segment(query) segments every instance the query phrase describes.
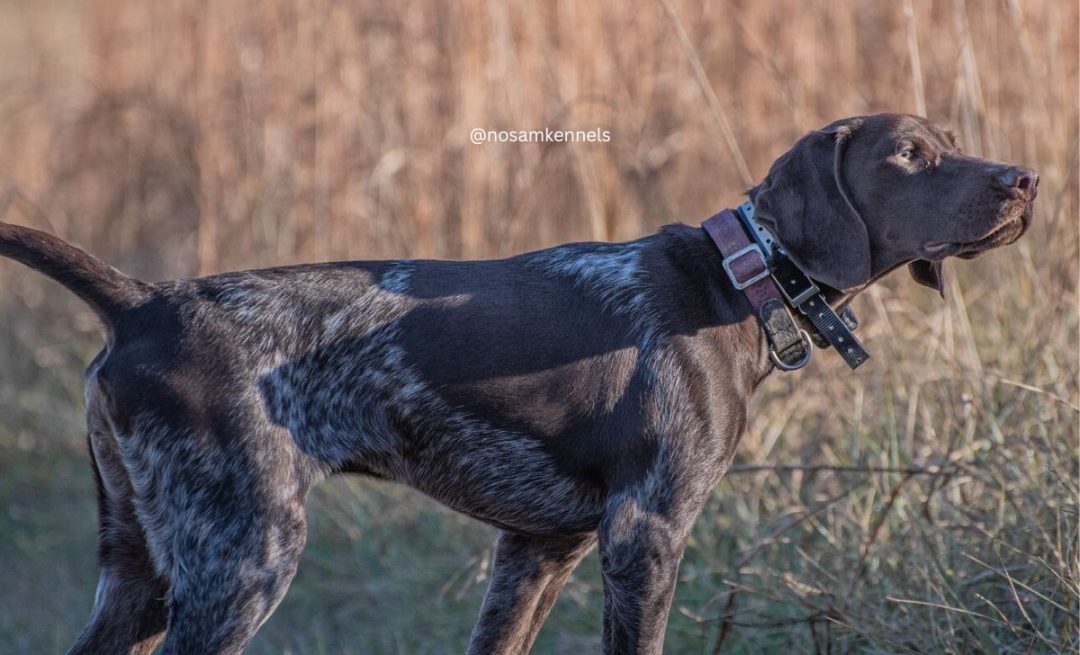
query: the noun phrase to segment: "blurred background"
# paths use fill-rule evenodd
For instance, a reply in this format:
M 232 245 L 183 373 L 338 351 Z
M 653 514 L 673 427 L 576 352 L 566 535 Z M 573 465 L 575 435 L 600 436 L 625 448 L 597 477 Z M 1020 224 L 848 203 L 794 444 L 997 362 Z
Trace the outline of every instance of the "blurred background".
M 412 257 L 493 258 L 572 240 L 630 240 L 675 220 L 692 223 L 732 205 L 802 133 L 840 117 L 880 111 L 915 112 L 955 128 L 969 153 L 1037 167 L 1042 179 L 1034 226 L 1020 243 L 971 262 L 950 262 L 945 301 L 898 273 L 855 301 L 873 359 L 853 375 L 836 357 L 820 356 L 801 374 L 775 375 L 762 386 L 734 470 L 721 482 L 693 534 L 673 607 L 667 653 L 1076 652 L 1079 608 L 1078 552 L 1078 19 L 1077 3 L 1058 0 L 924 0 L 579 2 L 248 0 L 160 0 L 156 2 L 8 0 L 0 3 L 0 209 L 4 220 L 48 229 L 95 252 L 127 272 L 151 280 L 316 260 Z M 62 288 L 5 260 L 0 274 L 0 652 L 63 652 L 87 619 L 96 582 L 94 489 L 83 433 L 81 373 L 102 342 L 90 312 Z M 292 591 L 252 645 L 253 653 L 462 653 L 486 584 L 494 530 L 449 512 L 409 489 L 338 478 L 311 494 L 311 537 Z M 599 652 L 601 585 L 594 555 L 579 568 L 539 638 L 536 653 Z M 611 143 L 470 144 L 469 130 L 608 129 Z

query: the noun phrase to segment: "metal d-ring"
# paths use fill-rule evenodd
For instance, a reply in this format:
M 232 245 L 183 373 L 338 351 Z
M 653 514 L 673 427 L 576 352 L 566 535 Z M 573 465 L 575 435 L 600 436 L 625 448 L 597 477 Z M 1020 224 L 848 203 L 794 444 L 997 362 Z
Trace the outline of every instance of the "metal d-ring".
M 788 364 L 782 361 L 775 350 L 770 350 L 770 356 L 776 366 L 783 371 L 791 371 L 799 369 L 805 366 L 811 360 L 813 349 L 813 344 L 809 335 L 806 330 L 800 329 L 800 337 L 804 345 L 804 356 L 797 362 L 793 364 Z

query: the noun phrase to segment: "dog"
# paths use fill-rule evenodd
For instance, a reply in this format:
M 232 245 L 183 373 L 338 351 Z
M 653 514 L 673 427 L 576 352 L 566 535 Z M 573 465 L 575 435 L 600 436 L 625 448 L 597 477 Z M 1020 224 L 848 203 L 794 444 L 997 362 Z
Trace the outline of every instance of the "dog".
M 676 575 L 691 526 L 711 490 L 727 469 L 745 427 L 752 391 L 778 366 L 768 332 L 705 229 L 680 224 L 628 243 L 575 243 L 494 261 L 367 261 L 305 265 L 150 284 L 132 279 L 55 236 L 0 223 L 0 254 L 45 273 L 87 302 L 105 324 L 106 344 L 85 373 L 88 440 L 99 497 L 99 582 L 90 620 L 70 653 L 239 654 L 286 593 L 306 541 L 304 498 L 313 484 L 334 473 L 353 473 L 408 484 L 448 506 L 499 528 L 490 584 L 468 649 L 473 654 L 527 653 L 573 568 L 596 546 L 604 580 L 603 652 L 660 654 Z M 968 258 L 1015 241 L 1028 229 L 1039 182 L 1034 170 L 964 156 L 951 133 L 916 116 L 883 114 L 840 120 L 799 140 L 748 193 L 758 223 L 813 282 L 831 308 L 843 309 L 859 291 L 904 264 L 918 282 L 942 291 L 942 259 Z

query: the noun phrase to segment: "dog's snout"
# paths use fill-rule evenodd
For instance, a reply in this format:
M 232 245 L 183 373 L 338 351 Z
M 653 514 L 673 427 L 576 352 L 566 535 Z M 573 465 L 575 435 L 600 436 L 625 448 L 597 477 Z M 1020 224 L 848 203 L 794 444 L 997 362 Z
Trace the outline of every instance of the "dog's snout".
M 1037 172 L 1029 168 L 1012 166 L 1005 169 L 998 177 L 998 181 L 1008 190 L 1021 196 L 1033 197 L 1038 187 L 1039 179 Z

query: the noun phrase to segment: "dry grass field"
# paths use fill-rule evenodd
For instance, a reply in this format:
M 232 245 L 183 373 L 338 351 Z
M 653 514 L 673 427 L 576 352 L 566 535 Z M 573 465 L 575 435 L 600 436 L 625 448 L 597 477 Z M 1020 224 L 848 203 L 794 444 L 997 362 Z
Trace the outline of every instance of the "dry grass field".
M 946 301 L 899 273 L 855 301 L 873 359 L 855 373 L 826 353 L 796 375 L 775 374 L 762 387 L 734 470 L 722 481 L 696 527 L 683 565 L 668 635 L 669 653 L 1058 653 L 1080 648 L 1078 549 L 1078 141 L 1078 7 L 1072 0 L 807 0 L 664 0 L 647 2 L 207 0 L 6 0 L 0 4 L 0 208 L 3 219 L 53 230 L 145 280 L 326 259 L 496 257 L 573 240 L 625 240 L 677 221 L 692 223 L 731 205 L 801 133 L 842 116 L 888 110 L 922 113 L 957 130 L 970 153 L 1032 165 L 1042 178 L 1034 226 L 1021 243 L 970 262 L 950 263 Z M 62 653 L 88 616 L 96 580 L 94 491 L 82 430 L 81 372 L 102 342 L 89 311 L 61 288 L 11 263 L 0 264 L 0 653 Z M 310 499 L 312 534 L 293 590 L 251 647 L 254 653 L 455 653 L 463 650 L 486 583 L 493 531 L 402 488 L 343 478 L 320 486 Z M 601 585 L 594 556 L 576 573 L 540 637 L 535 653 L 599 652 Z M 608 129 L 611 143 L 471 144 L 468 131 L 474 129 Z

